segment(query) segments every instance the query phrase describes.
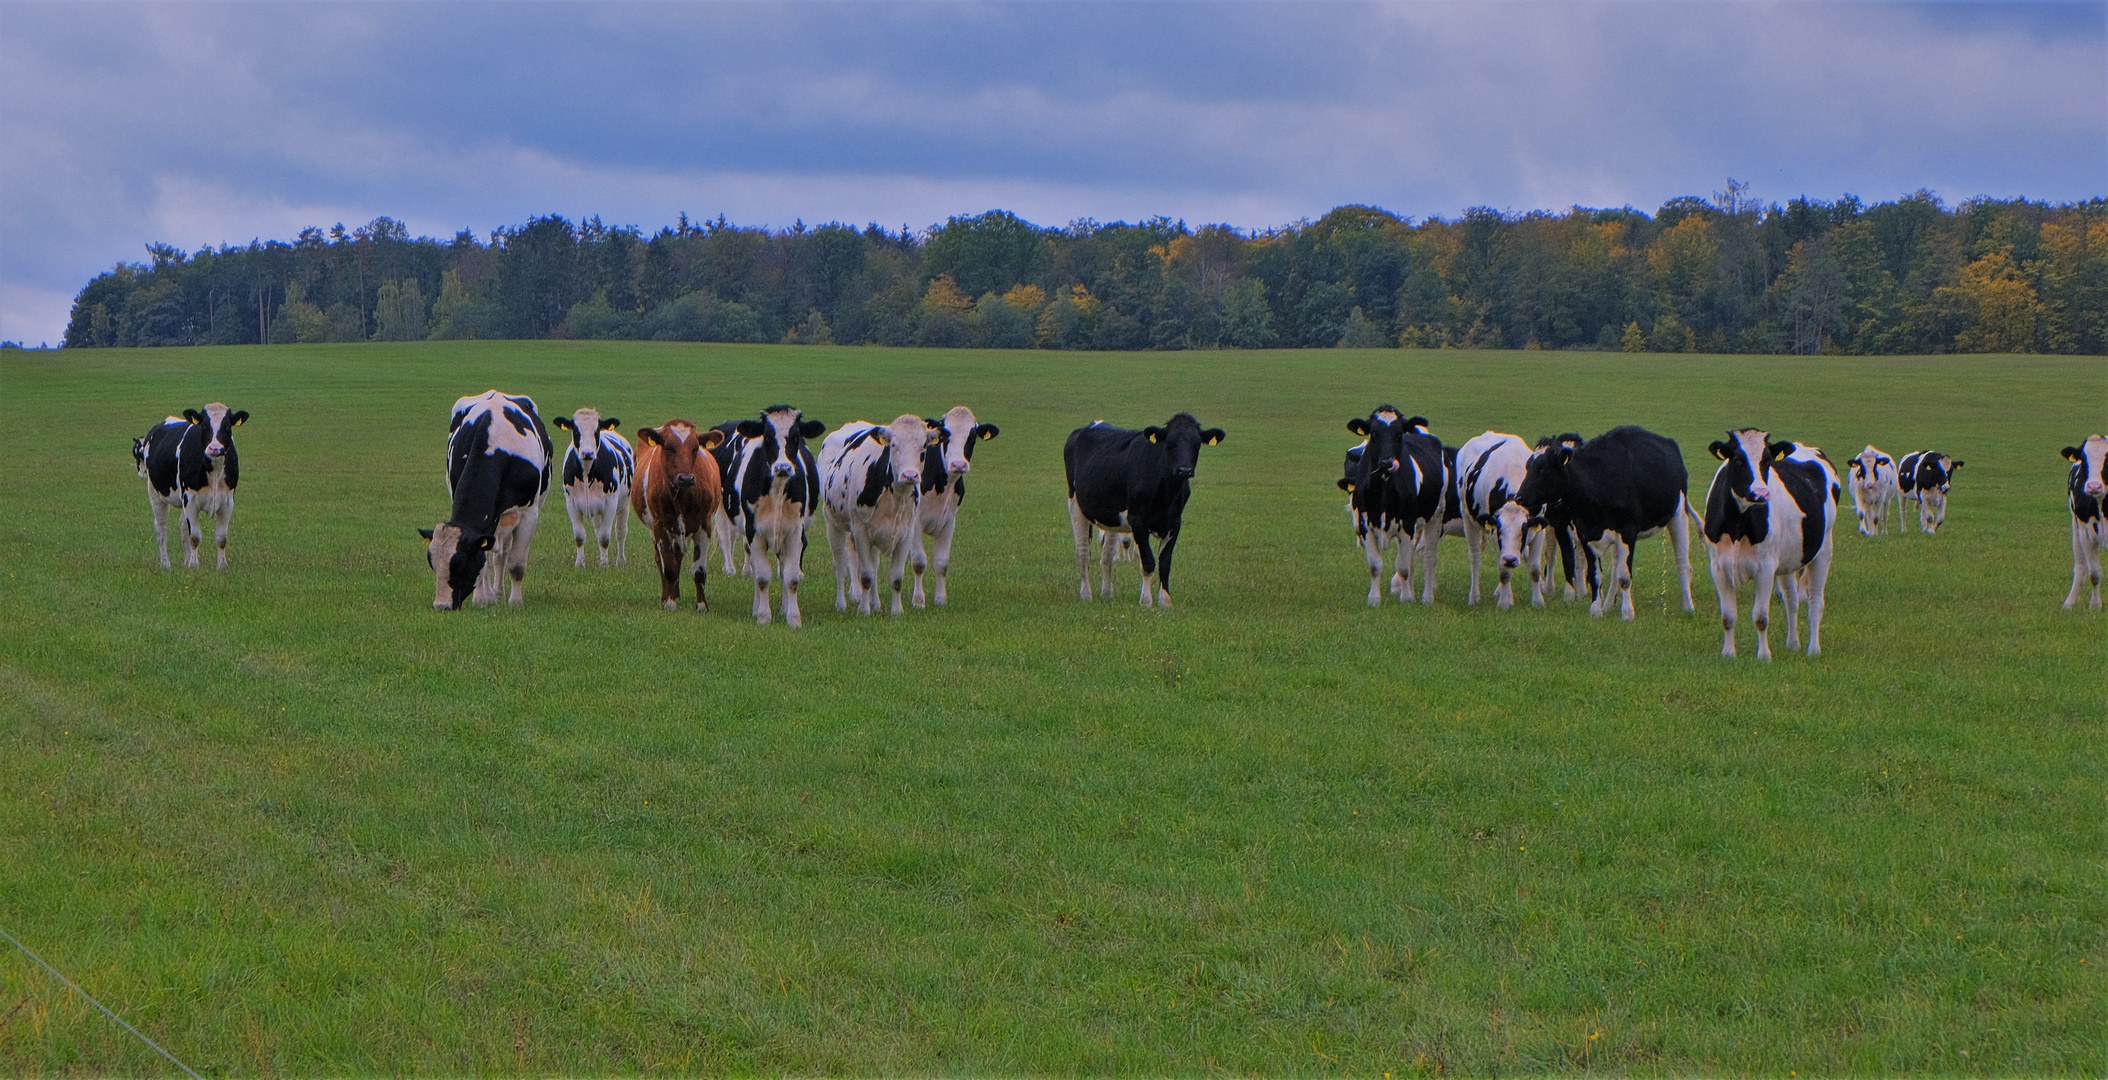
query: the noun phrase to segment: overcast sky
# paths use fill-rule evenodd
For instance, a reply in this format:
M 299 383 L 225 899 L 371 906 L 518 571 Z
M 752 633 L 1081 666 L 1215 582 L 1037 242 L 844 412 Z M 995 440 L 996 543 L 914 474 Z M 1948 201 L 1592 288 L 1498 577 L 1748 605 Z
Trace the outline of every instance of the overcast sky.
M 1872 203 L 1928 187 L 1952 204 L 1977 195 L 2071 201 L 2108 195 L 2108 3 L 1998 4 L 1642 2 L 1362 3 L 433 3 L 0 3 L 0 337 L 36 342 L 60 338 L 73 297 L 92 276 L 160 241 L 191 250 L 392 215 L 423 235 L 489 230 L 547 212 L 655 229 L 680 214 L 775 226 L 836 220 L 918 228 L 1000 206 L 1043 225 L 1165 216 L 1263 229 L 1359 201 L 1419 219 L 1486 205 L 1513 211 L 1631 205 L 1650 211 L 1675 195 L 1709 195 L 1735 176 L 1766 201 L 1855 194 Z

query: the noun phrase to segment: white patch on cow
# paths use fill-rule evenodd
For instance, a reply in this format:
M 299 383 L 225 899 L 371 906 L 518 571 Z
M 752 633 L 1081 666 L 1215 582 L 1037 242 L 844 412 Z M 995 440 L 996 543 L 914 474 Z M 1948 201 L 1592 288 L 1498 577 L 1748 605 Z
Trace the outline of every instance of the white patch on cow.
M 503 415 L 507 409 L 519 410 L 512 399 L 517 395 L 507 395 L 495 389 L 479 395 L 466 396 L 457 400 L 452 411 L 454 428 L 475 424 L 485 412 L 493 414 L 489 426 L 486 454 L 508 453 L 541 467 L 547 468 L 546 450 L 540 436 L 531 428 L 524 433 Z

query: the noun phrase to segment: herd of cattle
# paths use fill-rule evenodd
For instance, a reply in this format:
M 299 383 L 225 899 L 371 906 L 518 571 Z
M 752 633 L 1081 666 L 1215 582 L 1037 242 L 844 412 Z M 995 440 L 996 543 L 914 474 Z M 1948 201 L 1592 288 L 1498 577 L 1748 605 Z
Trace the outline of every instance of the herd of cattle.
M 1707 544 L 1724 628 L 1723 655 L 1734 656 L 1739 586 L 1753 581 L 1758 657 L 1770 658 L 1767 628 L 1772 592 L 1786 604 L 1788 647 L 1798 647 L 1798 608 L 1808 608 L 1808 654 L 1817 653 L 1838 505 L 1849 487 L 1862 535 L 1884 534 L 1891 509 L 1912 501 L 1925 534 L 1939 529 L 1958 459 L 1930 450 L 1893 458 L 1869 445 L 1840 474 L 1818 448 L 1742 428 L 1708 447 L 1719 461 L 1701 510 L 1688 500 L 1688 474 L 1675 441 L 1635 426 L 1617 427 L 1591 440 L 1572 433 L 1535 442 L 1491 430 L 1451 448 L 1430 432 L 1426 421 L 1386 405 L 1346 426 L 1364 441 L 1347 451 L 1340 486 L 1370 573 L 1368 604 L 1380 605 L 1389 554 L 1391 595 L 1432 603 L 1440 537 L 1463 536 L 1470 566 L 1469 604 L 1479 601 L 1482 556 L 1489 539 L 1498 552 L 1497 606 L 1513 605 L 1512 574 L 1525 569 L 1536 606 L 1562 581 L 1568 600 L 1588 589 L 1592 613 L 1633 617 L 1633 557 L 1638 541 L 1667 532 L 1674 552 L 1683 608 L 1691 612 L 1689 527 L 1697 524 Z M 834 558 L 837 610 L 877 611 L 885 591 L 897 615 L 910 568 L 914 606 L 925 605 L 924 573 L 934 567 L 933 599 L 944 605 L 951 547 L 975 445 L 999 434 L 962 405 L 937 418 L 905 414 L 884 425 L 855 420 L 831 432 L 790 406 L 771 406 L 757 417 L 701 428 L 683 418 L 638 430 L 635 447 L 618 433 L 620 421 L 588 407 L 553 422 L 571 435 L 560 472 L 579 567 L 590 537 L 603 564 L 624 562 L 630 512 L 651 531 L 666 609 L 677 609 L 690 556 L 697 611 L 705 610 L 709 543 L 715 537 L 724 570 L 752 577 L 756 622 L 771 621 L 771 582 L 781 577 L 783 619 L 798 627 L 803 545 L 813 516 L 822 516 Z M 509 603 L 520 605 L 529 547 L 554 471 L 554 446 L 532 399 L 495 390 L 457 400 L 450 418 L 446 475 L 452 513 L 424 535 L 439 609 L 495 602 L 510 577 Z M 1137 432 L 1097 422 L 1071 432 L 1063 454 L 1083 599 L 1091 599 L 1092 544 L 1098 543 L 1101 595 L 1109 595 L 1113 563 L 1131 550 L 1142 570 L 1140 604 L 1169 606 L 1172 557 L 1201 447 L 1221 442 L 1225 433 L 1183 413 Z M 167 515 L 178 509 L 187 566 L 198 566 L 203 514 L 216 520 L 217 565 L 223 569 L 239 467 L 233 435 L 249 414 L 215 403 L 168 418 L 134 441 L 133 458 L 148 487 L 162 567 L 167 568 Z M 2091 607 L 2099 610 L 2102 553 L 2108 550 L 2108 437 L 2097 434 L 2067 448 L 2074 568 L 2067 609 L 2091 586 Z

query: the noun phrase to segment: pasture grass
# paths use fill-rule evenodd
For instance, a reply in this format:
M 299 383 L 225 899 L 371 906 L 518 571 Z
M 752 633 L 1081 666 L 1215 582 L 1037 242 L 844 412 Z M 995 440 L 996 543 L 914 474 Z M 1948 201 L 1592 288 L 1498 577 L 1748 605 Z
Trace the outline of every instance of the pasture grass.
M 206 1075 L 435 1073 L 1416 1074 L 1420 1073 L 2101 1074 L 2108 1066 L 2105 617 L 2060 610 L 2070 563 L 2060 447 L 2104 426 L 2108 363 L 2097 357 L 1794 358 L 1470 352 L 1086 354 L 576 343 L 458 343 L 0 354 L 12 434 L 0 452 L 17 494 L 0 529 L 0 924 Z M 1829 451 L 1940 449 L 1965 460 L 1942 533 L 1862 539 L 1843 508 L 1821 658 L 1752 659 L 1726 660 L 1702 547 L 1693 547 L 1696 615 L 1677 611 L 1661 540 L 1639 551 L 1637 620 L 1590 619 L 1581 604 L 1465 608 L 1462 544 L 1444 542 L 1436 606 L 1370 608 L 1336 480 L 1347 421 L 1384 400 L 1425 415 L 1452 445 L 1489 427 L 1535 436 L 1636 422 L 1680 440 L 1700 494 L 1722 430 L 1752 423 Z M 625 568 L 575 570 L 560 493 L 545 507 L 522 608 L 436 613 L 417 529 L 444 517 L 443 418 L 455 397 L 493 387 L 534 395 L 548 417 L 591 403 L 633 429 L 678 415 L 709 424 L 787 401 L 831 425 L 970 404 L 1003 433 L 977 452 L 946 608 L 871 619 L 835 614 L 824 530 L 812 530 L 803 631 L 753 625 L 748 584 L 711 570 L 711 613 L 663 613 L 641 526 Z M 1131 563 L 1112 600 L 1078 601 L 1058 450 L 1080 422 L 1157 423 L 1185 408 L 1230 436 L 1203 453 L 1167 612 L 1138 609 Z M 160 571 L 127 441 L 165 413 L 214 400 L 250 410 L 228 571 Z M 172 1071 L 21 957 L 0 952 L 0 1071 L 28 1076 Z

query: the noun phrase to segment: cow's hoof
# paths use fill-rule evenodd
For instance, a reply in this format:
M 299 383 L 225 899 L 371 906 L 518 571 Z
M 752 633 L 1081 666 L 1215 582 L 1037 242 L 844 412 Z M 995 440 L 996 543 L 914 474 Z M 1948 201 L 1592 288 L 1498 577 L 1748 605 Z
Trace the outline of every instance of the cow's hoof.
M 678 604 L 675 600 L 667 599 L 662 602 L 662 607 L 669 612 L 678 610 Z
M 696 611 L 699 613 L 707 613 L 708 609 L 706 602 L 698 602 L 696 605 Z

